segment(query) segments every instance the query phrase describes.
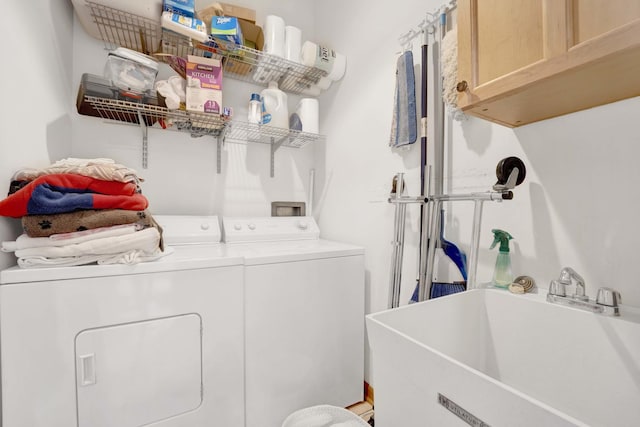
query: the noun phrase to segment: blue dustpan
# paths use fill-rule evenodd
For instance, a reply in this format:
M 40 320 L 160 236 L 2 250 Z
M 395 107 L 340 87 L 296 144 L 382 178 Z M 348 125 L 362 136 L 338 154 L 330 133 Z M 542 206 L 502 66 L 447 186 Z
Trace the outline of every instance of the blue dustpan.
M 440 239 L 441 247 L 446 255 L 453 261 L 458 268 L 462 276 L 465 281 L 467 280 L 467 264 L 466 255 L 453 243 L 445 239 L 443 234 L 444 226 L 444 210 L 441 210 L 440 227 Z

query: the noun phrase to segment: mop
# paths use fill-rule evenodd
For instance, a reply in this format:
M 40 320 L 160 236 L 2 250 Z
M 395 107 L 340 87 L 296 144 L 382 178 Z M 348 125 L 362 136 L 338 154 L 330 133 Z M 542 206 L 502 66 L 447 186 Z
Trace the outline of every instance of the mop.
M 430 224 L 429 239 L 436 239 L 427 246 L 435 252 L 426 258 L 433 260 L 427 270 L 427 278 L 425 286 L 429 286 L 426 297 L 433 298 L 458 292 L 465 290 L 466 273 L 466 257 L 462 251 L 451 242 L 444 239 L 443 226 L 443 214 L 438 203 L 430 211 L 430 215 L 427 223 Z M 457 40 L 455 28 L 443 36 L 444 29 L 446 25 L 446 16 L 444 12 L 440 17 L 440 25 L 438 29 L 438 47 L 440 52 L 438 64 L 434 66 L 436 71 L 435 78 L 440 80 L 441 86 L 441 92 L 436 95 L 436 99 L 440 101 L 442 106 L 446 105 L 450 110 L 457 109 L 457 93 L 455 87 L 455 83 L 457 76 Z M 441 118 L 436 120 L 436 142 L 443 150 L 444 142 L 444 114 L 435 114 Z M 416 302 L 420 300 L 420 290 L 417 286 L 410 302 Z M 420 257 L 422 263 L 424 258 Z
M 457 104 L 458 94 L 457 88 L 458 78 L 457 74 L 458 68 L 457 53 L 458 55 L 457 27 L 453 26 L 444 36 L 442 40 L 442 47 L 441 54 L 443 91 L 442 96 L 444 104 L 450 116 L 454 119 L 459 121 L 465 118 L 464 113 L 459 109 Z
M 389 143 L 391 147 L 395 148 L 415 143 L 417 136 L 417 125 L 414 69 L 413 56 L 411 50 L 407 50 L 400 55 L 397 61 L 393 116 Z M 406 205 L 397 201 L 402 195 L 404 188 L 403 174 L 399 173 L 394 177 L 393 188 L 391 194 L 396 200 L 396 206 L 394 222 L 394 235 L 389 297 L 388 308 L 394 308 L 399 306 L 400 289 L 405 227 Z

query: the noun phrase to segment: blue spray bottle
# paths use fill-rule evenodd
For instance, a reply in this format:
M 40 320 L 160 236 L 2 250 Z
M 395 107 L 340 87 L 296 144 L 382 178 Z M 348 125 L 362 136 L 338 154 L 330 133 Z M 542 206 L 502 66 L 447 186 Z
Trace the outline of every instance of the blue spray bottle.
M 499 251 L 496 260 L 492 284 L 497 287 L 506 288 L 513 282 L 513 276 L 511 266 L 509 243 L 509 240 L 514 238 L 507 232 L 499 229 L 492 229 L 494 236 L 494 240 L 489 249 L 493 249 L 499 242 L 500 244 Z

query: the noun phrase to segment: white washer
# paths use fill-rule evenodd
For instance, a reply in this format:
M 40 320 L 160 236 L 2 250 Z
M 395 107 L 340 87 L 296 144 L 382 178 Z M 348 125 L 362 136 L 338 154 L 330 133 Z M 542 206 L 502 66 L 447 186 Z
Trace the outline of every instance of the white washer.
M 10 427 L 122 427 L 146 425 L 157 427 L 244 427 L 243 278 L 242 258 L 227 256 L 224 245 L 219 244 L 220 232 L 217 217 L 156 218 L 166 231 L 164 236 L 174 244 L 175 253 L 156 261 L 129 266 L 116 265 L 29 269 L 11 268 L 0 272 L 0 366 L 2 378 L 2 425 Z M 179 235 L 191 244 L 176 244 Z
M 361 247 L 319 239 L 319 230 L 312 217 L 265 217 L 259 218 L 223 218 L 223 228 L 229 252 L 243 256 L 245 265 L 245 291 L 246 427 L 279 427 L 289 414 L 302 408 L 320 404 L 329 404 L 343 407 L 361 401 L 363 396 L 364 344 L 364 252 Z

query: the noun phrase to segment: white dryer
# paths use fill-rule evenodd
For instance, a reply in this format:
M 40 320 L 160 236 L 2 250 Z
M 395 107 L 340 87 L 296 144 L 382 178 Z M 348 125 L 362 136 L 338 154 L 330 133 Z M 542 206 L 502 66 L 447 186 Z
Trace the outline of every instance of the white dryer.
M 132 427 L 137 426 L 172 427 L 244 427 L 243 300 L 243 258 L 227 256 L 221 241 L 217 217 L 157 218 L 176 252 L 157 261 L 128 266 L 116 265 L 29 269 L 11 268 L 0 272 L 0 365 L 2 380 L 2 425 L 9 427 Z
M 329 404 L 343 407 L 361 401 L 363 396 L 364 344 L 364 250 L 356 246 L 320 239 L 318 226 L 312 217 L 262 217 L 258 218 L 223 218 L 224 239 L 230 253 L 244 257 L 245 268 L 245 329 L 246 427 L 279 427 L 289 414 L 299 409 L 320 404 Z

